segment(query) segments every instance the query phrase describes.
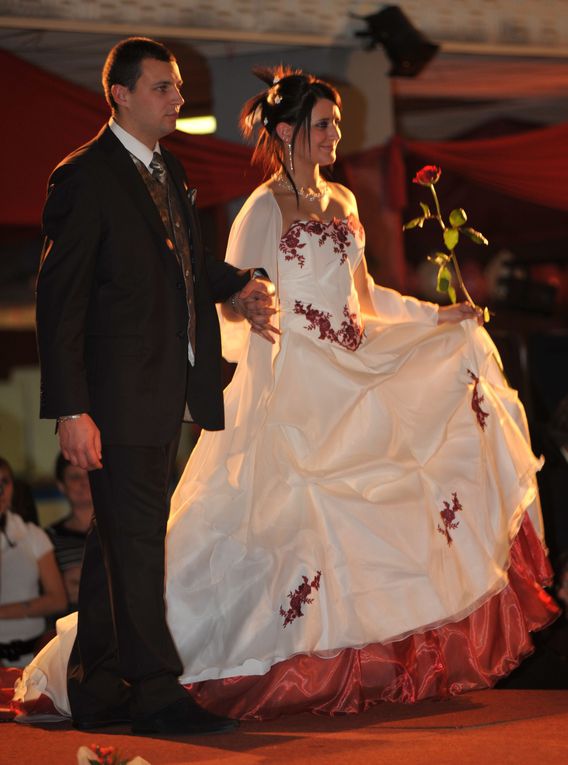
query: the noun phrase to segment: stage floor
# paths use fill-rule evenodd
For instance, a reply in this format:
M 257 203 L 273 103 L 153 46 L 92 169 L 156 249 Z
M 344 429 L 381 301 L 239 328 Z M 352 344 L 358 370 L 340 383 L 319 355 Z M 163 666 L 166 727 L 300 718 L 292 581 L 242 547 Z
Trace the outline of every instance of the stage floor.
M 167 738 L 132 736 L 125 726 L 87 734 L 76 731 L 68 724 L 38 727 L 9 722 L 0 725 L 0 765 L 21 765 L 29 763 L 45 765 L 71 765 L 76 762 L 76 750 L 83 745 L 115 746 L 126 757 L 141 756 L 152 765 L 218 765 L 283 765 L 375 765 L 443 765 L 451 763 L 462 765 L 568 765 L 568 690 L 490 690 L 476 692 L 442 701 L 422 702 L 415 705 L 381 704 L 358 716 L 327 718 L 304 714 L 262 723 L 243 723 L 237 731 L 225 735 Z

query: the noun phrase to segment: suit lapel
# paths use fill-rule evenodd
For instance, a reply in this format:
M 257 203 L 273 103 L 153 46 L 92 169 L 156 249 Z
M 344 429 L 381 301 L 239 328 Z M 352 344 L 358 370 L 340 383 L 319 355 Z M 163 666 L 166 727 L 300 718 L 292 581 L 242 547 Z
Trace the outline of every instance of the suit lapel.
M 112 171 L 128 196 L 158 239 L 166 253 L 171 254 L 166 244 L 167 234 L 155 204 L 144 182 L 129 153 L 106 125 L 96 138 L 102 151 L 107 157 Z

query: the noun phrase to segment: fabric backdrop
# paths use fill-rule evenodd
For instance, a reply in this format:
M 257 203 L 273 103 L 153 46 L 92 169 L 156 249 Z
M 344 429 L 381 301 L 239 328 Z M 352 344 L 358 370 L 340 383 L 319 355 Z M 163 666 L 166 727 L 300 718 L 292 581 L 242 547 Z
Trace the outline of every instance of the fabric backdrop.
M 376 214 L 380 202 L 388 221 L 381 235 L 388 248 L 401 250 L 395 223 L 387 217 L 399 212 L 405 202 L 405 178 L 403 156 L 407 150 L 423 158 L 425 164 L 439 164 L 483 186 L 554 209 L 568 210 L 568 151 L 568 123 L 490 139 L 440 142 L 410 141 L 395 137 L 389 146 L 375 148 L 340 161 L 338 171 L 347 180 L 360 200 L 365 198 L 362 220 L 372 229 L 371 213 Z M 0 135 L 2 139 L 2 183 L 0 187 L 0 225 L 36 226 L 40 220 L 49 173 L 61 158 L 77 146 L 91 138 L 108 119 L 108 109 L 102 97 L 34 66 L 5 51 L 0 51 L 0 80 L 5 96 L 5 106 Z M 179 157 L 185 166 L 191 185 L 198 188 L 198 202 L 201 207 L 221 204 L 249 193 L 260 180 L 258 171 L 249 167 L 251 148 L 207 136 L 193 136 L 177 133 L 165 142 Z M 397 283 L 395 264 L 391 283 Z

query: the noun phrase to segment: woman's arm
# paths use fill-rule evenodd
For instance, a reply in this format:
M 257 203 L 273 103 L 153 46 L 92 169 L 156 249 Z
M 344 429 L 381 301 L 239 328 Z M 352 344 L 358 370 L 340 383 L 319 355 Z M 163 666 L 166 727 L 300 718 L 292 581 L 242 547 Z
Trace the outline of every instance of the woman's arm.
M 437 304 L 419 300 L 413 297 L 401 295 L 398 291 L 376 285 L 367 270 L 364 256 L 354 274 L 354 282 L 358 295 L 362 314 L 375 315 L 390 323 L 400 323 L 413 322 L 434 325 L 438 324 L 438 314 L 439 308 Z
M 51 550 L 38 559 L 39 579 L 41 586 L 42 594 L 29 600 L 0 605 L 0 619 L 18 619 L 49 616 L 64 611 L 67 606 L 67 599 L 62 578 L 56 563 L 54 552 Z

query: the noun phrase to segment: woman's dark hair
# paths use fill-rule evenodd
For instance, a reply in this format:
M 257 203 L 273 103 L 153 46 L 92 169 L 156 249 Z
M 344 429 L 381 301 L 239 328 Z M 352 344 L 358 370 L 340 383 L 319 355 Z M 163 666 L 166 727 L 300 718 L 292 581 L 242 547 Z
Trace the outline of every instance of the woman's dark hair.
M 111 49 L 105 62 L 102 73 L 102 82 L 107 102 L 113 111 L 118 108 L 110 90 L 115 83 L 127 87 L 129 91 L 133 91 L 141 74 L 141 62 L 148 58 L 166 62 L 174 62 L 176 57 L 162 44 L 149 38 L 141 37 L 132 37 L 121 41 Z
M 0 470 L 5 470 L 13 483 L 15 482 L 14 474 L 11 466 L 9 462 L 4 458 L 0 456 Z
M 316 102 L 321 99 L 327 99 L 341 109 L 341 100 L 338 92 L 332 85 L 311 75 L 285 67 L 278 67 L 273 69 L 259 68 L 253 69 L 253 73 L 266 83 L 269 87 L 246 102 L 241 111 L 239 123 L 244 136 L 250 139 L 255 129 L 255 125 L 259 123 L 258 135 L 252 159 L 253 164 L 260 164 L 267 176 L 277 172 L 284 172 L 292 183 L 298 197 L 296 187 L 286 168 L 284 156 L 284 146 L 276 131 L 277 124 L 283 122 L 294 126 L 291 142 L 293 152 L 299 131 L 304 127 L 309 146 L 311 113 Z

